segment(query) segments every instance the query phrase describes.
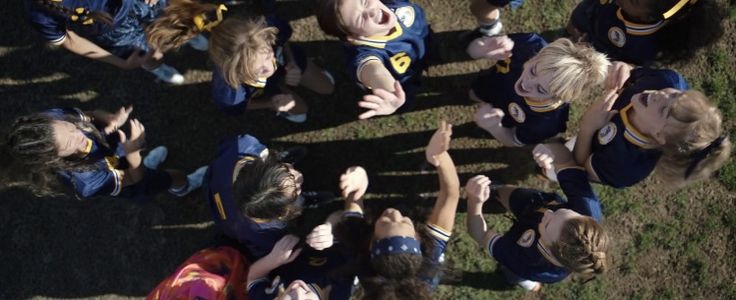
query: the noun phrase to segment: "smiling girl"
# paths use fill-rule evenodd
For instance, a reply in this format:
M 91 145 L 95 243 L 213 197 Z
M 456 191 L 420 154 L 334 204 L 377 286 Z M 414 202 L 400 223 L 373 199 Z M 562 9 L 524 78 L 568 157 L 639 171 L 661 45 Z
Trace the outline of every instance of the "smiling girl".
M 723 165 L 730 155 L 731 144 L 727 134 L 723 132 L 721 111 L 699 92 L 689 89 L 683 77 L 671 70 L 661 69 L 638 68 L 633 70 L 621 93 L 610 91 L 588 108 L 582 119 L 574 150 L 575 161 L 587 169 L 591 180 L 619 188 L 631 186 L 646 178 L 656 168 L 658 173 L 667 184 L 681 186 L 707 177 Z
M 418 5 L 405 0 L 357 0 L 353 1 L 343 0 L 322 0 L 317 14 L 319 25 L 325 33 L 336 37 L 345 42 L 348 70 L 351 75 L 360 86 L 372 91 L 373 95 L 365 95 L 359 106 L 369 110 L 359 115 L 360 120 L 380 115 L 391 115 L 415 96 L 423 68 L 423 62 L 429 44 L 430 30 L 422 8 Z
M 548 45 L 544 39 L 536 34 L 513 34 L 508 36 L 485 37 L 475 40 L 468 48 L 468 53 L 475 59 L 486 58 L 497 62 L 494 66 L 481 74 L 473 84 L 470 93 L 470 98 L 476 101 L 483 102 L 476 112 L 474 118 L 477 125 L 490 133 L 500 142 L 506 146 L 517 147 L 540 142 L 565 131 L 569 110 L 569 102 L 577 100 L 590 88 L 603 82 L 606 77 L 610 63 L 605 56 L 589 47 L 574 44 L 569 39 L 560 39 Z
M 609 238 L 606 232 L 600 223 L 603 218 L 599 201 L 588 181 L 586 172 L 575 164 L 569 151 L 566 156 L 560 156 L 555 165 L 560 186 L 567 197 L 567 202 L 556 194 L 511 186 L 504 186 L 491 190 L 491 180 L 481 175 L 471 178 L 466 185 L 468 197 L 468 214 L 467 225 L 469 234 L 492 257 L 498 262 L 508 281 L 530 291 L 538 291 L 541 287 L 541 283 L 555 283 L 564 279 L 572 273 L 581 273 L 589 276 L 605 272 L 607 268 L 606 256 Z M 488 228 L 482 212 L 482 205 L 491 197 L 502 204 L 515 218 L 511 229 L 502 235 Z M 553 146 L 564 148 L 560 143 Z
M 56 173 L 63 184 L 72 189 L 78 197 L 83 198 L 106 195 L 124 197 L 141 201 L 148 200 L 160 192 L 167 190 L 177 196 L 184 196 L 200 186 L 207 167 L 200 168 L 187 176 L 179 170 L 159 170 L 158 166 L 165 159 L 167 151 L 165 147 L 157 147 L 142 161 L 140 152 L 145 148 L 145 129 L 137 119 L 127 120 L 133 107 L 124 107 L 114 114 L 101 111 L 86 112 L 76 109 L 51 109 L 44 112 L 18 118 L 13 125 L 7 140 L 7 144 L 14 156 L 43 177 L 49 173 Z M 129 134 L 125 134 L 120 127 L 127 123 L 131 124 Z

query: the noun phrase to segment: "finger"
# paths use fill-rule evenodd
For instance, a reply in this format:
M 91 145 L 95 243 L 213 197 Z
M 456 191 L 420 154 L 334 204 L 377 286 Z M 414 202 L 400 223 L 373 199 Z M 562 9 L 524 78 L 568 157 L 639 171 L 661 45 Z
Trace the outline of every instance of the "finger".
M 382 99 L 392 98 L 395 95 L 390 92 L 384 89 L 378 88 L 372 89 L 373 95 L 380 97 Z
M 364 108 L 374 110 L 376 110 L 380 108 L 380 105 L 376 103 L 364 101 L 360 101 L 359 103 L 358 101 L 358 106 Z
M 374 110 L 369 110 L 359 115 L 359 119 L 367 119 L 372 117 L 376 115 L 378 113 Z
M 368 102 L 379 104 L 382 104 L 386 102 L 386 98 L 382 98 L 378 96 L 374 95 L 366 95 L 363 97 L 363 101 Z
M 125 143 L 127 141 L 127 137 L 125 133 L 121 130 L 117 130 L 118 136 L 119 134 L 119 139 L 120 143 Z

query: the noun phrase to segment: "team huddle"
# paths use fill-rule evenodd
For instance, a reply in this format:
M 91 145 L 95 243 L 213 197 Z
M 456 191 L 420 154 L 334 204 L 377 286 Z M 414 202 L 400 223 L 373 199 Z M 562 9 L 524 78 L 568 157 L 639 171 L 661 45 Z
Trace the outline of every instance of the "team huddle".
M 564 195 L 521 187 L 494 184 L 484 175 L 473 176 L 464 186 L 467 204 L 467 232 L 498 265 L 509 282 L 529 291 L 539 291 L 543 284 L 557 283 L 574 273 L 591 279 L 606 271 L 608 245 L 614 237 L 605 230 L 601 203 L 590 182 L 618 188 L 632 187 L 655 173 L 663 182 L 676 188 L 707 178 L 728 160 L 732 147 L 719 110 L 703 93 L 690 88 L 686 79 L 675 70 L 656 67 L 658 63 L 688 60 L 693 51 L 718 41 L 720 30 L 705 30 L 715 4 L 708 0 L 582 0 L 570 14 L 566 37 L 549 42 L 538 33 L 504 33 L 501 11 L 521 7 L 524 0 L 472 0 L 470 9 L 479 27 L 460 36 L 471 59 L 491 61 L 493 66 L 477 74 L 468 91 L 469 101 L 477 106 L 472 118 L 476 125 L 505 147 L 533 146 L 533 157 L 546 180 L 558 182 Z M 364 195 L 370 190 L 367 170 L 360 166 L 349 166 L 338 179 L 343 209 L 320 214 L 327 216 L 301 238 L 291 230 L 312 212 L 339 198 L 320 191 L 302 191 L 303 174 L 295 167 L 306 154 L 301 146 L 277 152 L 247 133 L 222 139 L 212 162 L 191 172 L 159 169 L 169 153 L 163 145 L 145 152 L 146 127 L 132 116 L 132 105 L 114 112 L 58 107 L 16 118 L 5 142 L 14 158 L 38 173 L 34 189 L 47 189 L 58 184 L 81 199 L 108 195 L 145 203 L 164 191 L 179 197 L 199 190 L 210 206 L 218 244 L 194 254 L 147 296 L 151 299 L 430 299 L 442 279 L 444 254 L 452 235 L 461 195 L 461 183 L 449 152 L 453 127 L 442 119 L 425 149 L 426 162 L 435 168 L 440 188 L 430 212 L 420 214 L 404 207 L 392 207 L 370 214 Z M 142 68 L 164 83 L 183 84 L 186 78 L 173 67 L 162 63 L 163 55 L 186 45 L 207 53 L 212 64 L 211 100 L 221 113 L 246 118 L 249 110 L 266 109 L 275 111 L 281 122 L 306 123 L 310 109 L 298 86 L 326 96 L 335 92 L 337 78 L 309 58 L 315 55 L 288 41 L 295 29 L 275 13 L 275 0 L 260 0 L 264 15 L 234 16 L 226 5 L 192 0 L 24 0 L 30 22 L 45 40 L 77 54 L 125 69 Z M 424 70 L 431 64 L 433 34 L 422 6 L 407 0 L 318 0 L 315 8 L 320 29 L 339 40 L 346 59 L 343 67 L 364 94 L 356 104 L 362 109 L 358 119 L 405 113 L 414 107 Z M 502 234 L 489 229 L 483 216 L 492 201 L 514 216 L 512 228 Z M 571 103 L 582 103 L 587 107 L 568 141 L 556 137 L 567 132 Z

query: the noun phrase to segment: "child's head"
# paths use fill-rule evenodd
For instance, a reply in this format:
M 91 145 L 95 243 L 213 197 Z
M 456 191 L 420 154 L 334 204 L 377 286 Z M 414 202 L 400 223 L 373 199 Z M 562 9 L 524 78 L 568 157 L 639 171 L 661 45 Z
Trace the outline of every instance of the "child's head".
M 706 0 L 618 0 L 617 4 L 628 18 L 632 21 L 646 23 L 666 22 L 663 27 L 657 31 L 656 42 L 660 52 L 657 60 L 670 63 L 681 60 L 687 60 L 695 56 L 695 51 L 718 41 L 724 32 L 722 21 L 726 9 L 716 1 Z
M 582 97 L 587 90 L 594 86 L 601 84 L 606 78 L 610 63 L 604 54 L 598 52 L 590 47 L 573 43 L 568 39 L 563 38 L 555 41 L 546 46 L 536 55 L 524 64 L 524 70 L 514 86 L 516 93 L 521 96 L 539 100 L 554 99 L 568 102 Z
M 303 181 L 302 174 L 289 164 L 280 162 L 276 159 L 276 155 L 272 153 L 265 160 L 257 159 L 246 163 L 239 172 L 233 188 L 234 196 L 241 205 L 241 210 L 244 215 L 253 218 L 270 220 L 274 219 L 285 220 L 293 219 L 301 213 L 302 207 L 300 201 L 301 185 Z
M 7 139 L 7 145 L 14 157 L 26 164 L 34 167 L 47 168 L 52 170 L 77 169 L 89 163 L 83 159 L 90 146 L 92 141 L 84 134 L 83 130 L 98 134 L 88 122 L 80 122 L 72 119 L 64 120 L 57 120 L 42 114 L 35 114 L 18 118 L 13 125 Z
M 653 23 L 662 20 L 676 18 L 686 15 L 695 7 L 696 0 L 617 0 L 616 3 L 626 15 L 638 21 L 642 22 Z
M 211 32 L 209 54 L 210 58 L 223 74 L 226 81 L 229 85 L 235 88 L 244 83 L 254 83 L 273 75 L 276 69 L 273 49 L 278 31 L 276 27 L 268 27 L 264 19 L 241 20 L 232 18 L 224 21 Z
M 609 239 L 607 233 L 600 224 L 590 217 L 582 215 L 570 209 L 559 209 L 555 211 L 547 210 L 539 225 L 540 238 L 543 245 L 547 247 L 558 262 L 573 272 L 589 274 L 591 273 L 598 274 L 605 272 L 607 268 L 606 256 Z
M 308 284 L 301 280 L 296 280 L 291 282 L 287 288 L 282 292 L 278 295 L 277 300 L 319 300 L 320 296 L 312 291 Z
M 661 146 L 663 154 L 657 166 L 657 173 L 669 184 L 678 186 L 705 178 L 721 167 L 730 156 L 731 146 L 729 138 L 724 135 L 722 127 L 722 117 L 718 108 L 711 103 L 706 96 L 699 92 L 692 90 L 684 91 L 668 88 L 663 90 L 653 91 L 648 91 L 632 96 L 631 102 L 637 115 L 641 114 L 638 129 L 656 140 Z
M 217 22 L 215 13 L 221 8 L 216 5 L 207 3 L 204 4 L 190 0 L 172 0 L 165 9 L 163 14 L 146 27 L 146 35 L 148 44 L 154 49 L 160 52 L 164 53 L 177 48 L 183 45 L 198 34 L 206 30 L 202 22 Z
M 372 36 L 388 32 L 397 25 L 397 19 L 394 13 L 384 4 L 379 0 L 350 1 L 346 0 L 322 0 L 317 15 L 319 25 L 323 31 L 327 34 L 335 36 L 343 40 L 350 36 Z

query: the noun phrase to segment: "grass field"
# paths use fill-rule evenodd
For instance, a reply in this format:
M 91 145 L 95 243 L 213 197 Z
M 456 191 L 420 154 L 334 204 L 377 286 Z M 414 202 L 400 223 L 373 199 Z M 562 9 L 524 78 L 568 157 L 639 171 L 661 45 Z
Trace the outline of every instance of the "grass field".
M 103 108 L 111 110 L 126 104 L 134 104 L 134 116 L 146 126 L 148 145 L 167 145 L 171 153 L 164 167 L 191 170 L 210 161 L 220 137 L 249 132 L 276 149 L 298 144 L 308 147 L 311 155 L 298 167 L 306 174 L 305 190 L 336 190 L 338 176 L 347 166 L 362 165 L 370 172 L 370 201 L 436 192 L 436 174 L 421 172 L 422 150 L 440 117 L 456 125 L 452 151 L 462 183 L 477 173 L 487 174 L 494 180 L 548 190 L 559 188 L 536 179 L 530 148 L 506 149 L 495 141 L 472 136 L 472 106 L 465 95 L 474 74 L 489 64 L 469 61 L 456 41 L 458 34 L 473 27 L 466 0 L 421 0 L 435 34 L 442 63 L 431 66 L 425 74 L 424 86 L 411 113 L 357 122 L 359 91 L 345 74 L 339 43 L 322 35 L 310 10 L 311 1 L 280 1 L 277 8 L 295 27 L 294 41 L 337 77 L 337 93 L 324 98 L 305 92 L 311 107 L 309 122 L 300 126 L 275 118 L 271 112 L 253 112 L 244 117 L 224 117 L 209 101 L 210 66 L 205 54 L 186 48 L 167 57 L 167 62 L 186 74 L 188 82 L 180 87 L 155 83 L 150 75 L 140 70 L 126 72 L 55 49 L 46 48 L 27 23 L 21 1 L 7 2 L 0 14 L 7 28 L 0 39 L 0 134 L 4 135 L 13 119 L 18 116 L 56 106 L 75 106 L 85 109 Z M 619 190 L 596 186 L 604 204 L 605 224 L 613 238 L 609 273 L 586 284 L 573 279 L 544 287 L 539 294 L 529 294 L 506 285 L 493 260 L 484 255 L 465 232 L 465 213 L 459 213 L 453 239 L 448 250 L 449 276 L 436 294 L 436 299 L 623 299 L 736 299 L 736 164 L 733 160 L 712 179 L 678 191 L 664 190 L 661 183 L 650 179 L 631 189 Z M 6 157 L 1 157 L 2 182 L 0 202 L 0 251 L 4 258 L 0 268 L 0 298 L 141 298 L 188 256 L 211 243 L 213 232 L 208 205 L 198 194 L 179 200 L 165 195 L 146 205 L 134 205 L 122 199 L 100 199 L 82 202 L 70 197 L 36 198 L 25 188 L 11 184 L 27 177 L 27 171 L 17 167 Z M 721 0 L 729 10 L 724 39 L 712 48 L 698 53 L 692 62 L 670 66 L 684 74 L 694 88 L 704 91 L 721 108 L 733 141 L 736 110 L 736 7 Z M 537 31 L 552 37 L 559 33 L 576 1 L 529 1 L 518 10 L 502 12 L 507 32 Z M 503 232 L 510 224 L 507 218 L 496 214 L 486 217 L 493 228 Z M 573 115 L 578 116 L 585 104 L 575 104 Z

